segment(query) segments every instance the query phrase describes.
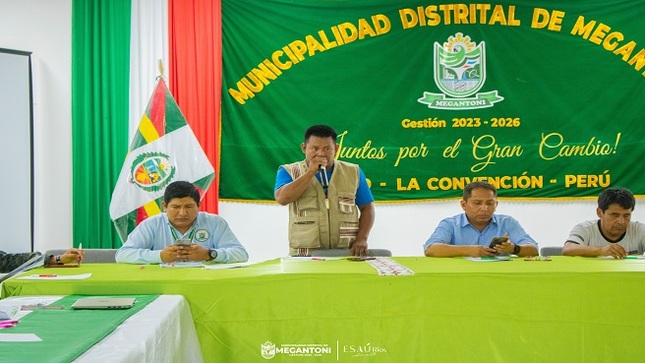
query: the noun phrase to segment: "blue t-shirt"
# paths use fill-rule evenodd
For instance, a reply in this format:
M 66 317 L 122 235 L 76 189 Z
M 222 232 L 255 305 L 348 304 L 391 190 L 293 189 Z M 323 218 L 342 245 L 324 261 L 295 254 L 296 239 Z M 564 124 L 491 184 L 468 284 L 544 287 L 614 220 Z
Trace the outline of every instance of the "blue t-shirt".
M 358 188 L 356 192 L 356 205 L 360 207 L 367 204 L 374 202 L 374 199 L 370 189 L 367 183 L 366 178 L 363 172 L 359 166 L 359 184 Z M 292 182 L 294 180 L 284 167 L 280 166 L 278 170 L 276 180 L 274 191 L 278 190 L 282 186 Z M 328 180 L 331 180 L 331 176 L 333 172 L 333 168 L 332 170 L 327 170 L 327 174 Z M 316 178 L 321 181 L 320 177 L 320 173 L 316 173 Z
M 425 243 L 423 248 L 424 252 L 431 245 L 435 243 L 441 243 L 453 245 L 489 245 L 493 237 L 498 236 L 502 236 L 507 233 L 511 242 L 518 245 L 529 243 L 537 249 L 539 245 L 524 230 L 516 219 L 508 215 L 494 214 L 492 219 L 488 226 L 481 232 L 470 224 L 464 212 L 457 215 L 443 219 L 429 238 Z

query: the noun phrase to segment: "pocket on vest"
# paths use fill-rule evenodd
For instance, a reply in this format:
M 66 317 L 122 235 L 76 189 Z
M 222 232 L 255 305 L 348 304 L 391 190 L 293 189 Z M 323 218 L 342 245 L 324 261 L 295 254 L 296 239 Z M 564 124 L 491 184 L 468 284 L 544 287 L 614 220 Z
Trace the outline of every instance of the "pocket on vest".
M 340 232 L 340 237 L 338 247 L 341 248 L 349 248 L 355 240 L 358 233 L 358 222 L 348 221 L 341 221 L 340 229 L 339 234 Z
M 291 248 L 319 248 L 321 244 L 320 245 L 319 231 L 318 226 L 314 220 L 297 220 L 292 223 L 289 233 L 290 232 L 289 240 Z
M 352 194 L 343 194 L 339 193 L 338 198 L 339 207 L 339 211 L 340 213 L 349 214 L 354 213 L 356 209 L 355 196 Z
M 309 216 L 318 215 L 320 212 L 318 204 L 318 200 L 316 196 L 309 196 L 305 197 L 301 197 L 296 203 L 296 212 L 298 217 L 302 217 Z

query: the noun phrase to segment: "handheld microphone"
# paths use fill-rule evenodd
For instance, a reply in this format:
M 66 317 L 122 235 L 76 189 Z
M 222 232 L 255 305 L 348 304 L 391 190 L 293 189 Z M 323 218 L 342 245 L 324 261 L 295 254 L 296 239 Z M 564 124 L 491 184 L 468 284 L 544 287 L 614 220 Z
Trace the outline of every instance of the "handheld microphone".
M 329 183 L 327 175 L 325 166 L 321 165 L 319 165 L 319 171 L 321 174 L 321 182 L 323 187 L 326 188 L 329 186 Z

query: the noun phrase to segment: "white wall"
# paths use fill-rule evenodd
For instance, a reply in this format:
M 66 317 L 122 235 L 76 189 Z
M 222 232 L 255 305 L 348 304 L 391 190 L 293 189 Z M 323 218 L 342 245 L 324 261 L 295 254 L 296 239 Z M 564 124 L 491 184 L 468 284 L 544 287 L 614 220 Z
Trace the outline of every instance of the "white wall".
M 51 248 L 71 246 L 72 192 L 71 95 L 71 0 L 0 0 L 0 47 L 32 52 L 34 117 L 35 195 L 35 215 L 34 228 L 35 249 L 41 251 Z
M 33 52 L 35 132 L 35 248 L 40 251 L 71 246 L 72 227 L 71 84 L 71 0 L 0 0 L 0 47 Z M 458 200 L 427 203 L 399 204 L 376 204 L 376 221 L 369 242 L 371 248 L 389 248 L 395 255 L 422 256 L 422 246 L 441 218 L 461 212 Z M 220 205 L 220 214 L 227 219 L 236 234 L 247 248 L 253 261 L 262 260 L 287 254 L 287 208 L 273 204 L 229 203 L 223 201 Z M 515 216 L 541 246 L 558 246 L 562 244 L 572 226 L 579 221 L 595 218 L 595 200 L 548 202 L 544 201 L 532 202 L 501 200 L 497 212 Z M 644 221 L 645 200 L 638 199 L 634 219 Z
M 370 248 L 386 248 L 391 250 L 394 255 L 407 256 L 423 256 L 422 246 L 442 218 L 462 212 L 458 199 L 439 202 L 403 204 L 376 204 L 376 221 L 368 242 Z M 288 209 L 276 204 L 264 205 L 220 202 L 220 214 L 226 218 L 234 232 L 247 248 L 252 260 L 261 260 L 283 256 L 288 253 L 287 230 Z M 512 215 L 519 220 L 524 228 L 538 243 L 540 247 L 553 246 L 562 246 L 572 228 L 576 223 L 589 219 L 596 219 L 596 200 L 563 201 L 559 202 L 537 201 L 526 202 L 501 199 L 496 213 Z M 645 200 L 638 199 L 633 219 L 645 221 Z M 253 222 L 247 223 L 245 218 Z

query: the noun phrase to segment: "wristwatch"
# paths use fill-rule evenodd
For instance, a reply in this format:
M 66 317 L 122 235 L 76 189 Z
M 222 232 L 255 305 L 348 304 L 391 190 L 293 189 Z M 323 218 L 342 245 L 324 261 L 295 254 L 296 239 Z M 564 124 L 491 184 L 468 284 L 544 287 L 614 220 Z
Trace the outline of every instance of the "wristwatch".
M 520 253 L 521 249 L 521 247 L 519 245 L 515 244 L 514 247 L 513 254 L 518 255 Z
M 218 254 L 216 250 L 214 249 L 210 249 L 209 252 L 209 254 L 211 258 L 211 260 L 215 260 L 217 258 Z

